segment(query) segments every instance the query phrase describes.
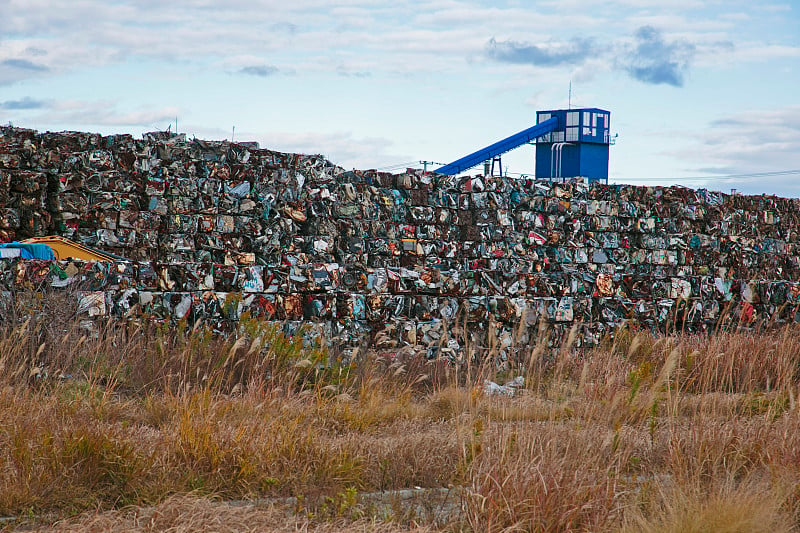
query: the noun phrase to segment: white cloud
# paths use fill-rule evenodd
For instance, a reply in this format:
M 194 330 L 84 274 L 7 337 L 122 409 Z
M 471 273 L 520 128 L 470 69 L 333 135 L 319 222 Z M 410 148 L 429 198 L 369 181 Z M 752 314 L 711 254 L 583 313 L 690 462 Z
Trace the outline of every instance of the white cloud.
M 785 195 L 800 196 L 800 180 L 797 175 L 769 176 L 753 176 L 749 175 L 800 169 L 800 106 L 795 105 L 776 109 L 763 109 L 722 116 L 710 123 L 707 129 L 689 136 L 691 144 L 669 153 L 671 157 L 685 162 L 689 175 L 730 176 L 747 176 L 712 179 L 709 183 L 752 193 L 766 192 Z
M 742 8 L 723 17 L 692 16 L 707 3 L 691 0 L 664 3 L 656 0 L 611 0 L 627 16 L 614 18 L 601 0 L 565 0 L 527 5 L 502 4 L 484 5 L 468 0 L 422 0 L 388 3 L 378 0 L 342 0 L 332 5 L 324 0 L 297 0 L 288 3 L 276 0 L 234 0 L 223 3 L 206 0 L 178 0 L 166 3 L 154 0 L 130 2 L 107 0 L 5 0 L 0 28 L 0 84 L 10 84 L 31 78 L 144 59 L 171 62 L 186 62 L 210 69 L 236 63 L 245 56 L 255 60 L 226 71 L 264 75 L 278 72 L 342 72 L 341 56 L 350 54 L 350 62 L 358 62 L 359 68 L 347 68 L 347 72 L 410 74 L 422 72 L 447 74 L 467 67 L 482 68 L 483 61 L 464 62 L 481 56 L 489 38 L 502 42 L 567 44 L 575 39 L 593 39 L 610 44 L 625 45 L 618 35 L 630 35 L 641 26 L 655 26 L 672 40 L 681 39 L 696 45 L 698 64 L 707 65 L 705 58 L 716 53 L 714 42 L 738 39 L 737 24 L 745 22 L 749 12 Z M 725 57 L 737 62 L 767 56 L 797 57 L 798 49 L 789 44 L 754 41 Z M 3 60 L 38 66 L 39 70 L 3 66 Z
M 38 102 L 40 105 L 19 108 L 17 122 L 28 121 L 40 124 L 49 129 L 95 129 L 99 127 L 106 131 L 121 130 L 133 127 L 143 127 L 149 130 L 163 128 L 173 122 L 176 116 L 181 115 L 181 109 L 177 107 L 144 108 L 128 110 L 120 110 L 116 102 L 108 100 L 85 101 L 73 100 L 49 100 Z
M 750 41 L 741 43 L 735 47 L 730 47 L 726 49 L 720 49 L 716 61 L 720 61 L 729 63 L 758 62 L 763 62 L 775 59 L 785 59 L 800 58 L 800 46 L 768 44 Z

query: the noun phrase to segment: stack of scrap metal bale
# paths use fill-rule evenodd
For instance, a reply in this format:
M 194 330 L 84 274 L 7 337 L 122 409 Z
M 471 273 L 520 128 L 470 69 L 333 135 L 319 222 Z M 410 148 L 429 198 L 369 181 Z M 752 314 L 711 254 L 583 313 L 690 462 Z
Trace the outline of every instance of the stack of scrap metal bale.
M 48 193 L 48 177 L 46 168 L 50 165 L 41 165 L 38 150 L 38 139 L 35 131 L 26 129 L 14 129 L 14 135 L 0 135 L 0 241 L 9 242 L 18 238 L 42 234 L 53 229 L 50 214 L 52 209 L 48 202 L 51 197 Z
M 41 285 L 77 286 L 90 314 L 208 322 L 221 331 L 231 330 L 243 314 L 282 322 L 290 332 L 310 322 L 327 341 L 346 350 L 364 341 L 387 350 L 410 346 L 430 357 L 464 358 L 466 346 L 476 354 L 492 350 L 500 362 L 530 353 L 529 344 L 542 341 L 540 325 L 548 325 L 544 340 L 549 346 L 561 345 L 575 325 L 575 345 L 593 344 L 622 325 L 630 324 L 656 332 L 714 330 L 719 327 L 758 327 L 800 319 L 800 270 L 798 262 L 798 201 L 765 196 L 749 197 L 675 187 L 590 186 L 579 180 L 561 183 L 479 176 L 455 178 L 412 170 L 398 175 L 373 171 L 346 171 L 319 156 L 280 153 L 243 144 L 186 140 L 183 136 L 158 131 L 137 140 L 128 135 L 105 136 L 83 133 L 44 133 L 0 127 L 0 199 L 2 240 L 55 233 L 130 259 L 111 263 L 59 262 L 51 268 L 19 266 L 19 261 L 0 261 L 0 282 L 6 291 Z

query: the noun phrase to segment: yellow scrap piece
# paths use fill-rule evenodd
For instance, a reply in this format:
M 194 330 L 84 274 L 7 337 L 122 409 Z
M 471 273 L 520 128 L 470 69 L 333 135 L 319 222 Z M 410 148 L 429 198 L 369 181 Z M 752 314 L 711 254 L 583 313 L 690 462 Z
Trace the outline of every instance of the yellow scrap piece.
M 44 237 L 36 237 L 24 240 L 23 243 L 36 243 L 45 244 L 51 247 L 57 259 L 66 259 L 70 258 L 79 260 L 96 261 L 114 261 L 116 258 L 99 250 L 94 249 L 59 236 L 46 236 Z

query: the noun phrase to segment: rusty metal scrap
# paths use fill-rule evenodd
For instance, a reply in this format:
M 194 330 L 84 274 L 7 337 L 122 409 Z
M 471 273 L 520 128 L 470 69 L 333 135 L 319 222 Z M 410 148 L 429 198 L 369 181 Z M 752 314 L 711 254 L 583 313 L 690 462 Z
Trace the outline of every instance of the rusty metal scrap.
M 623 324 L 655 331 L 711 331 L 721 327 L 757 327 L 800 320 L 799 200 L 764 196 L 746 196 L 677 187 L 589 186 L 579 180 L 563 183 L 480 176 L 456 178 L 411 170 L 401 174 L 344 170 L 320 156 L 282 153 L 226 142 L 190 140 L 160 131 L 138 140 L 126 135 L 104 136 L 85 133 L 42 133 L 3 126 L 0 130 L 0 242 L 55 233 L 131 260 L 107 263 L 0 261 L 0 288 L 5 296 L 23 287 L 77 286 L 86 314 L 213 322 L 221 330 L 231 329 L 242 314 L 291 324 L 311 323 L 332 343 L 346 350 L 360 343 L 421 347 L 430 356 L 459 357 L 466 344 L 512 358 L 515 347 L 536 341 L 541 323 L 550 326 L 547 343 L 557 345 L 576 324 L 576 344 L 593 344 Z

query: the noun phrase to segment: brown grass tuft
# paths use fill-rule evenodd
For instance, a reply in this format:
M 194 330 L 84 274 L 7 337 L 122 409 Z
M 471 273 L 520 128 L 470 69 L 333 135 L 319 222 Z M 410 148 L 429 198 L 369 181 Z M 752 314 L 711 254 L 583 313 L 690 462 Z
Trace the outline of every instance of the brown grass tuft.
M 320 343 L 304 346 L 301 337 L 287 338 L 277 326 L 247 319 L 226 338 L 199 327 L 109 323 L 90 331 L 75 317 L 47 321 L 48 309 L 40 308 L 0 326 L 0 515 L 15 518 L 5 525 L 44 526 L 79 513 L 88 513 L 55 525 L 62 530 L 141 530 L 223 529 L 392 531 L 407 526 L 479 531 L 634 531 L 787 531 L 800 527 L 800 410 L 800 330 L 794 326 L 766 335 L 737 332 L 710 337 L 690 335 L 659 338 L 629 329 L 592 351 L 534 349 L 525 367 L 515 370 L 526 377 L 526 387 L 513 398 L 487 396 L 482 386 L 486 378 L 502 383 L 516 376 L 509 371 L 498 372 L 492 361 L 455 366 L 405 355 L 394 360 L 364 351 L 350 364 L 332 359 Z M 421 516 L 407 503 L 390 508 L 369 504 L 367 495 L 416 487 L 428 495 L 451 486 L 460 492 L 460 505 Z M 265 506 L 230 506 L 222 500 L 292 499 L 296 517 Z
M 329 522 L 315 522 L 306 518 L 296 517 L 287 509 L 265 504 L 252 504 L 244 502 L 234 505 L 205 498 L 174 496 L 154 507 L 143 508 L 138 507 L 96 514 L 90 514 L 44 527 L 40 531 L 51 531 L 60 533 L 77 532 L 105 533 L 126 532 L 157 532 L 182 533 L 234 531 L 239 532 L 290 533 L 301 531 L 320 533 L 360 532 L 367 533 L 391 533 L 404 531 L 422 533 L 432 530 L 426 527 L 409 527 L 368 520 L 347 521 L 342 519 Z

